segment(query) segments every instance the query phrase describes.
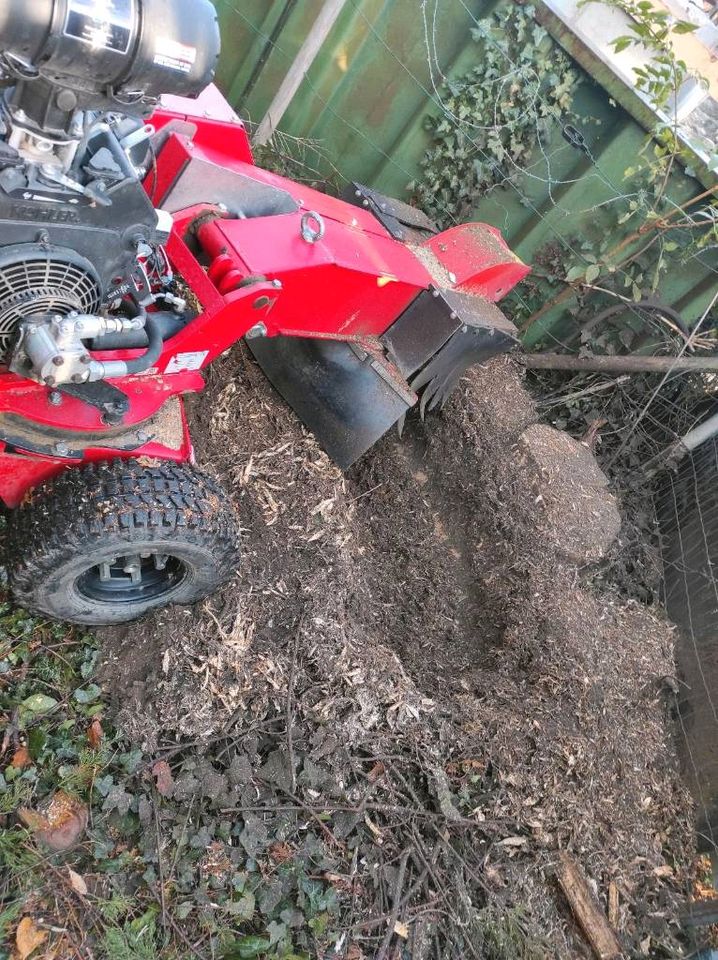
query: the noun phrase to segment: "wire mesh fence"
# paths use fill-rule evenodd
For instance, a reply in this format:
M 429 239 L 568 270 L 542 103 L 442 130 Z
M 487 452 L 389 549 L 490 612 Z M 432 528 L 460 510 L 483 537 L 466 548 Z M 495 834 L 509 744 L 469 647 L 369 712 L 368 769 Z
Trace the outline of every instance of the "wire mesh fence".
M 664 601 L 668 614 L 678 627 L 676 655 L 678 669 L 676 703 L 684 765 L 699 811 L 698 833 L 701 848 L 712 855 L 718 853 L 718 440 L 711 439 L 684 458 L 676 471 L 665 472 L 657 482 L 656 501 L 664 574 Z

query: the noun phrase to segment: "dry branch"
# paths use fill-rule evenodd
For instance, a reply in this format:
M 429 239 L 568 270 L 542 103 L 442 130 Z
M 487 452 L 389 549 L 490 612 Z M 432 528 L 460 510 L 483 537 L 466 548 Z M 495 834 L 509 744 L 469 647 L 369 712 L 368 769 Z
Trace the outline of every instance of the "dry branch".
M 561 853 L 557 877 L 559 883 L 575 917 L 598 960 L 611 960 L 620 956 L 622 951 L 616 936 L 601 909 L 595 902 L 589 888 L 585 875 L 579 865 L 565 853 Z
M 525 366 L 532 369 L 548 369 L 578 371 L 595 371 L 613 373 L 660 373 L 698 371 L 718 371 L 718 356 L 712 355 L 701 357 L 652 357 L 639 355 L 623 356 L 594 355 L 582 356 L 545 352 L 521 355 L 520 359 Z

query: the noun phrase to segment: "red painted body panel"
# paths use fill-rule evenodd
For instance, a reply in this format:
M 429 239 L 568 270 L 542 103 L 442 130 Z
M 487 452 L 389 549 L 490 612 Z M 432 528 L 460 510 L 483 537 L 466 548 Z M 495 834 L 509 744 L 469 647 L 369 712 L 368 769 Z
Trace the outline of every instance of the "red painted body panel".
M 373 341 L 385 331 L 428 285 L 446 285 L 496 301 L 529 272 L 510 251 L 496 230 L 479 225 L 453 228 L 423 244 L 440 265 L 437 271 L 426 266 L 427 257 L 395 239 L 372 213 L 255 167 L 244 126 L 213 87 L 195 102 L 167 97 L 151 121 L 158 130 L 175 120 L 197 127 L 191 140 L 185 129 L 170 133 L 159 154 L 156 172 L 149 173 L 145 187 L 157 206 L 161 206 L 188 165 L 198 160 L 234 174 L 246 185 L 250 181 L 282 192 L 294 201 L 295 211 L 234 220 L 200 194 L 191 200 L 192 205 L 174 214 L 174 229 L 166 249 L 173 268 L 192 289 L 203 311 L 167 342 L 156 367 L 144 374 L 111 381 L 131 399 L 125 426 L 139 425 L 154 415 L 169 398 L 203 389 L 201 370 L 260 322 L 268 334 Z M 63 430 L 74 436 L 105 429 L 98 410 L 68 396 L 57 406 L 50 405 L 48 388 L 0 369 L 0 427 L 3 415 L 16 414 L 40 428 Z M 29 488 L 79 461 L 9 450 L 0 439 L 0 496 L 8 506 L 16 506 Z M 114 456 L 148 456 L 182 461 L 192 457 L 190 437 L 183 419 L 184 442 L 175 451 L 153 441 L 128 452 L 88 445 L 82 459 L 92 461 Z M 302 238 L 301 216 L 311 210 L 324 221 L 324 236 L 313 244 Z M 96 352 L 99 359 L 128 359 L 142 351 Z M 248 275 L 266 278 L 240 288 L 239 283 Z
M 530 268 L 516 257 L 505 242 L 500 232 L 496 228 L 483 224 L 463 224 L 448 229 L 428 240 L 424 246 L 431 250 L 444 268 L 453 276 L 452 284 L 455 289 L 486 298 L 493 302 L 498 301 L 531 272 Z

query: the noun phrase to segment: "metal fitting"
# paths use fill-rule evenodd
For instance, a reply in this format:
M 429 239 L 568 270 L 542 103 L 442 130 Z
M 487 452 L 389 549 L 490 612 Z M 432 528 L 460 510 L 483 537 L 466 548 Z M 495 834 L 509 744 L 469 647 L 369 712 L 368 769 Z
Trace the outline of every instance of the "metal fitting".
M 326 229 L 324 221 L 320 214 L 314 211 L 308 211 L 303 214 L 300 223 L 300 230 L 302 238 L 308 243 L 313 244 L 317 242 L 323 238 Z
M 252 326 L 245 334 L 245 339 L 251 339 L 267 336 L 267 329 L 264 323 L 260 322 Z

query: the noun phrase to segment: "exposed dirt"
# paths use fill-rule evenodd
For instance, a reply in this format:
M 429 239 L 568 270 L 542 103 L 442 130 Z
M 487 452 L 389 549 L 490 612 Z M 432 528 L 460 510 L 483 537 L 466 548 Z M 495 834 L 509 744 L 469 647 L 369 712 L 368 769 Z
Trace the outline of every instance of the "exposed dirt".
M 104 631 L 103 683 L 116 694 L 120 721 L 130 735 L 150 748 L 171 746 L 182 738 L 210 743 L 234 730 L 241 734 L 243 778 L 208 762 L 201 778 L 217 778 L 211 801 L 232 806 L 253 778 L 271 805 L 307 786 L 312 800 L 350 796 L 358 764 L 379 758 L 386 768 L 398 754 L 407 795 L 433 805 L 432 817 L 473 819 L 477 828 L 462 841 L 476 882 L 449 894 L 503 909 L 516 908 L 547 957 L 589 956 L 552 879 L 559 849 L 569 850 L 583 866 L 605 910 L 610 885 L 618 892 L 617 930 L 630 954 L 680 957 L 677 918 L 692 856 L 690 799 L 679 778 L 663 681 L 674 674 L 672 630 L 656 611 L 593 592 L 582 583 L 581 565 L 596 558 L 594 533 L 614 521 L 611 500 L 594 465 L 549 432 L 518 440 L 537 415 L 510 360 L 501 359 L 473 372 L 441 417 L 408 421 L 403 440 L 391 433 L 343 477 L 275 394 L 240 348 L 213 368 L 208 389 L 190 410 L 198 458 L 231 488 L 245 531 L 244 566 L 231 586 L 201 609 L 167 611 L 128 627 Z M 371 852 L 379 828 L 355 818 L 352 828 L 362 829 L 366 890 L 376 885 Z M 411 957 L 426 957 L 418 929 L 449 922 L 424 912 L 412 927 Z M 262 740 L 261 732 L 287 717 L 281 740 Z M 541 436 L 553 454 L 538 468 Z M 478 955 L 446 947 L 442 957 Z M 341 837 L 340 813 L 333 814 L 332 830 Z

